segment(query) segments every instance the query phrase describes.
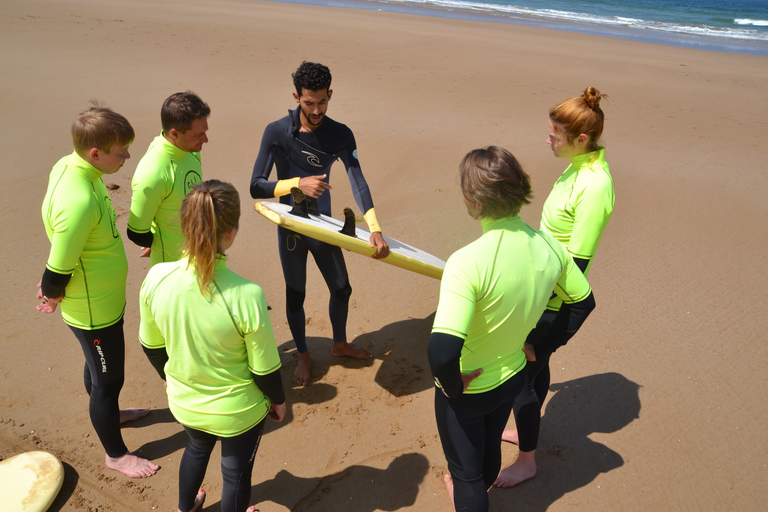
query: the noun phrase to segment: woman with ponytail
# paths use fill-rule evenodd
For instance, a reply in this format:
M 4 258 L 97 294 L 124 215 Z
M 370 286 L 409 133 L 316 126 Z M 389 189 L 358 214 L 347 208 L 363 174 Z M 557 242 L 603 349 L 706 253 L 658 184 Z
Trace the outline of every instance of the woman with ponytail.
M 151 268 L 141 288 L 140 301 L 141 320 L 139 338 L 151 363 L 166 382 L 169 408 L 189 436 L 179 469 L 179 512 L 199 511 L 205 498 L 205 492 L 200 489 L 211 452 L 217 440 L 221 440 L 221 467 L 223 482 L 221 512 L 250 512 L 251 474 L 266 416 L 281 422 L 287 409 L 279 370 L 280 361 L 262 288 L 227 269 L 226 254 L 237 234 L 240 211 L 240 197 L 232 184 L 210 180 L 195 186 L 183 201 L 180 215 L 186 246 L 183 259 L 177 262 L 161 263 Z
M 605 117 L 599 103 L 606 96 L 593 87 L 587 87 L 581 96 L 568 99 L 550 110 L 547 142 L 555 157 L 570 159 L 570 164 L 554 185 L 543 207 L 540 229 L 552 235 L 563 244 L 585 276 L 589 271 L 603 233 L 611 217 L 614 206 L 614 192 L 612 178 L 605 157 L 605 148 L 599 145 Z M 515 408 L 517 421 L 539 423 L 540 409 L 547 395 L 550 383 L 549 358 L 558 347 L 548 347 L 540 341 L 557 317 L 563 303 L 554 293 L 544 313 L 526 343 L 529 360 L 527 371 L 529 381 L 538 399 L 539 408 L 531 408 L 516 401 Z M 516 430 L 505 430 L 502 439 L 522 446 L 516 462 L 501 472 L 495 484 L 501 487 L 511 487 L 536 475 L 535 450 L 523 451 L 523 440 Z M 535 447 L 536 443 L 526 443 Z

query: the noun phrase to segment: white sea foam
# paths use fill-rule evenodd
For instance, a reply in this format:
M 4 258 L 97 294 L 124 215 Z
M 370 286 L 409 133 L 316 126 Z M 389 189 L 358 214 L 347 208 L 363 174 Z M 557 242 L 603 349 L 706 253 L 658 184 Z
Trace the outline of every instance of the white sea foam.
M 763 26 L 768 26 L 768 20 L 763 20 L 743 19 L 734 19 L 734 23 L 738 25 L 742 25 Z

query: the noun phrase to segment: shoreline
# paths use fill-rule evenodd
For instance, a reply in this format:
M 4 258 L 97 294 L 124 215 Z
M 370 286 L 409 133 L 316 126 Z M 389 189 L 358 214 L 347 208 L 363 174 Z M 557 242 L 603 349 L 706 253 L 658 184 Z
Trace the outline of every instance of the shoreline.
M 768 42 L 729 37 L 720 37 L 712 35 L 699 35 L 631 27 L 617 25 L 611 26 L 587 22 L 556 20 L 536 16 L 507 13 L 484 12 L 480 9 L 442 8 L 438 6 L 418 5 L 406 2 L 382 2 L 374 0 L 265 0 L 276 3 L 389 12 L 458 20 L 493 22 L 527 26 L 646 43 L 700 50 L 759 56 L 768 56 Z

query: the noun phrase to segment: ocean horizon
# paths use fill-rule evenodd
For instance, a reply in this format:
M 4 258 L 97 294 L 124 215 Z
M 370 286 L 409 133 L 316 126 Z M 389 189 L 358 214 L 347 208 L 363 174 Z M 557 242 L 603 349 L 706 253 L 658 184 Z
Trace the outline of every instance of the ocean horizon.
M 517 24 L 666 45 L 722 52 L 768 56 L 768 0 L 730 0 L 726 2 L 714 0 L 637 0 L 630 2 L 619 0 L 583 0 L 577 3 L 561 0 L 485 0 L 481 1 L 459 0 L 270 0 L 278 2 L 384 11 L 449 18 Z

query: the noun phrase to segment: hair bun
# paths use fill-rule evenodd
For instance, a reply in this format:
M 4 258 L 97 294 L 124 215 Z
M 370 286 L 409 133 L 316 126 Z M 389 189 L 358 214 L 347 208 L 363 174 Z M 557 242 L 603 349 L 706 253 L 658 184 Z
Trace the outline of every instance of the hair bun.
M 603 97 L 607 97 L 599 92 L 595 87 L 586 87 L 582 97 L 590 108 L 593 110 L 600 110 L 600 101 Z

